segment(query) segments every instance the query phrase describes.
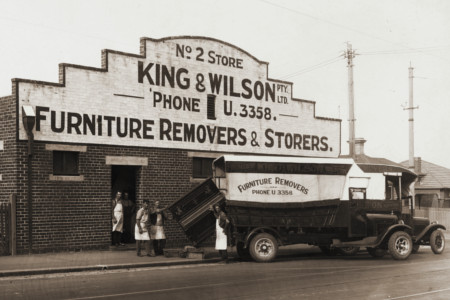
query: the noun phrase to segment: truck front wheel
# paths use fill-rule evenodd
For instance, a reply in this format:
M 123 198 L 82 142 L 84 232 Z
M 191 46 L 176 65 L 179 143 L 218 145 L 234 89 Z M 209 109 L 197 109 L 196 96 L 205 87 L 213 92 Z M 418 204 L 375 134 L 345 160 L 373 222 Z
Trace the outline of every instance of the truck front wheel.
M 444 251 L 445 247 L 445 238 L 443 232 L 440 230 L 436 230 L 432 232 L 430 236 L 430 246 L 434 254 L 440 254 Z
M 397 231 L 393 233 L 389 239 L 388 244 L 388 248 L 391 255 L 395 260 L 402 260 L 407 259 L 412 252 L 413 245 L 412 240 L 409 234 L 403 231 Z
M 278 244 L 275 238 L 271 235 L 267 233 L 258 234 L 251 240 L 249 249 L 251 257 L 258 262 L 268 262 L 272 260 L 276 257 L 278 249 Z

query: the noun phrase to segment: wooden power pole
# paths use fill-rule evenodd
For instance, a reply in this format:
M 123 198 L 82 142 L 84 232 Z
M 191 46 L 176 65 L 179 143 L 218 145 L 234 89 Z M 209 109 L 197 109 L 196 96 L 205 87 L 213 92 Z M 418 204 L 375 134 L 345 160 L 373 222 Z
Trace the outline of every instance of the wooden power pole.
M 348 84 L 349 106 L 349 120 L 348 118 L 349 124 L 349 154 L 353 159 L 355 156 L 355 127 L 354 104 L 354 93 L 353 70 L 353 59 L 355 56 L 355 52 L 352 48 L 352 45 L 349 43 L 347 43 L 347 49 L 345 53 L 345 57 L 347 58 L 348 76 Z
M 418 107 L 414 107 L 413 94 L 413 68 L 410 63 L 409 72 L 409 103 L 408 107 L 404 108 L 405 110 L 409 110 L 409 120 L 408 118 L 409 126 L 409 160 L 408 167 L 411 171 L 415 171 L 414 148 L 414 109 L 417 109 Z M 412 211 L 414 212 L 415 204 L 415 182 L 411 184 L 410 190 L 412 195 L 411 203 L 412 207 Z

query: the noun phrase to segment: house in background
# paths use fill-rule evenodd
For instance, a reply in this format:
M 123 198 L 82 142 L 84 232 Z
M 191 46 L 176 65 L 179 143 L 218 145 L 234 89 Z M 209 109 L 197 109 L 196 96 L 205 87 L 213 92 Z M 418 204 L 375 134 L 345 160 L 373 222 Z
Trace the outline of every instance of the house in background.
M 450 169 L 425 161 L 419 157 L 415 157 L 414 161 L 415 169 L 415 173 L 418 174 L 418 178 L 415 184 L 415 197 L 416 209 L 431 207 L 436 208 L 450 208 Z M 408 165 L 408 160 L 400 163 L 407 168 Z
M 362 138 L 355 138 L 355 153 L 354 157 L 347 155 L 341 155 L 340 158 L 353 158 L 360 169 L 370 177 L 370 174 L 389 173 L 402 173 L 401 183 L 402 189 L 402 197 L 406 197 L 408 193 L 408 185 L 416 176 L 416 174 L 403 165 L 384 158 L 372 157 L 365 154 L 364 147 L 366 140 Z M 398 184 L 391 177 L 386 175 L 385 186 L 381 188 L 385 188 L 385 199 L 388 200 L 398 199 L 400 193 L 397 188 Z M 380 188 L 380 186 L 375 187 Z
M 358 137 L 355 141 L 355 155 L 353 158 L 357 164 L 366 174 L 375 173 L 403 172 L 402 184 L 410 181 L 406 177 L 413 176 L 417 176 L 415 187 L 415 217 L 424 217 L 442 224 L 450 229 L 450 169 L 424 161 L 419 158 L 415 158 L 415 168 L 414 172 L 408 169 L 408 161 L 397 163 L 385 158 L 372 157 L 365 154 L 364 149 L 365 139 Z M 398 194 L 393 183 L 386 178 L 386 199 L 398 199 Z M 405 199 L 404 206 L 406 213 L 410 203 Z M 342 155 L 339 157 L 351 157 L 348 155 Z

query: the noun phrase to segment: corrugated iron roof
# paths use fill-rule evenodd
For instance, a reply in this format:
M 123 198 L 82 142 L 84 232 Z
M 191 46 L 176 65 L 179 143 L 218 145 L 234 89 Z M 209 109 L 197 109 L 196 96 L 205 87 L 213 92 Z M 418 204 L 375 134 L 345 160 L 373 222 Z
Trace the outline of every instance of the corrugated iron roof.
M 407 173 L 413 176 L 417 175 L 402 164 L 400 164 L 384 158 L 371 157 L 364 154 L 360 154 L 355 156 L 354 160 L 358 165 L 364 172 L 377 172 L 375 173 L 382 172 L 402 172 Z M 348 155 L 342 155 L 341 158 L 346 158 L 351 157 Z
M 419 188 L 441 189 L 446 188 L 450 188 L 450 169 L 441 166 L 422 160 L 421 161 L 420 185 L 415 185 Z M 400 162 L 402 165 L 407 166 L 409 161 Z

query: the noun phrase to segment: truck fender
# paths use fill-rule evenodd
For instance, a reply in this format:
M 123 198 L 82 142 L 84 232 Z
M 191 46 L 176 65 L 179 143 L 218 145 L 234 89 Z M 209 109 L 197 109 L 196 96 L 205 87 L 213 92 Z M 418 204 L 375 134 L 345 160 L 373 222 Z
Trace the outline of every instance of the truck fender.
M 277 240 L 280 245 L 282 245 L 281 238 L 278 232 L 274 229 L 270 227 L 258 227 L 256 228 L 255 228 L 247 234 L 244 243 L 244 248 L 247 248 L 249 244 L 252 237 L 258 233 L 262 233 L 263 232 L 272 234 Z
M 376 247 L 380 245 L 382 243 L 389 237 L 390 237 L 393 232 L 399 231 L 403 231 L 412 232 L 412 227 L 408 226 L 410 225 L 400 224 L 395 224 L 391 226 L 381 235 L 380 235 L 375 246 L 373 247 Z
M 420 241 L 423 237 L 429 233 L 430 233 L 435 230 L 440 229 L 446 230 L 446 227 L 441 224 L 434 223 L 427 226 L 427 227 L 423 229 L 421 233 L 414 238 L 414 242 Z

